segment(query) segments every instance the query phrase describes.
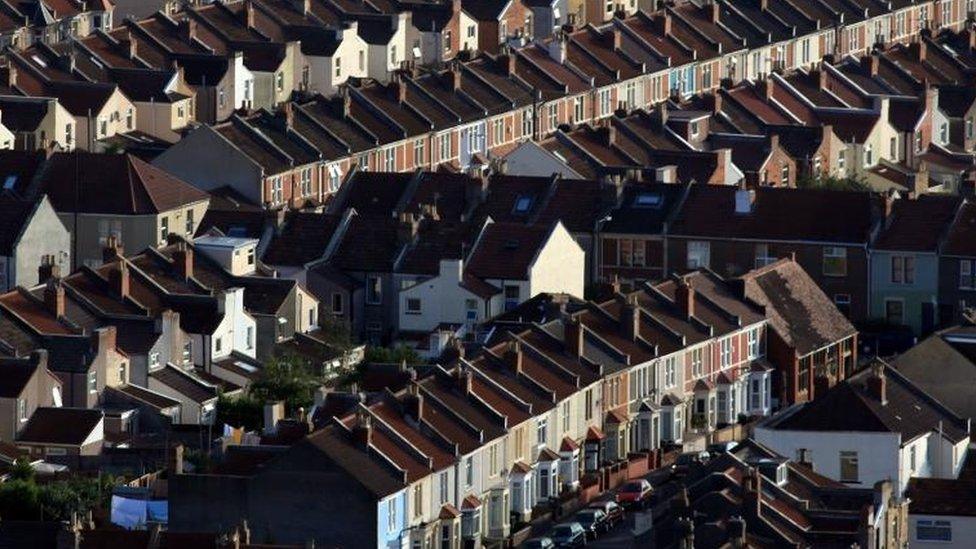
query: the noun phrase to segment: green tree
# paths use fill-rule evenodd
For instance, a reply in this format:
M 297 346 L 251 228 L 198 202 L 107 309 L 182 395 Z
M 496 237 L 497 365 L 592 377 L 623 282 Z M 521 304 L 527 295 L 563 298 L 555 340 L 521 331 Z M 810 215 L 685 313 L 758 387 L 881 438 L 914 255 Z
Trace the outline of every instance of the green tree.
M 365 355 L 365 362 L 370 363 L 400 363 L 404 362 L 409 365 L 414 364 L 422 364 L 423 360 L 414 349 L 403 345 L 392 348 L 371 346 L 366 348 Z
M 41 519 L 40 492 L 38 487 L 33 480 L 23 480 L 17 479 L 0 484 L 0 520 L 37 520 Z
M 10 473 L 12 479 L 33 481 L 35 477 L 35 471 L 29 460 L 23 456 L 16 459 L 11 468 Z
M 282 356 L 273 359 L 265 365 L 259 378 L 252 383 L 250 389 L 250 395 L 262 404 L 270 402 L 284 401 L 287 413 L 293 413 L 300 407 L 308 408 L 312 404 L 316 388 L 320 386 L 322 382 L 317 373 L 312 371 L 310 367 L 297 357 L 291 356 Z
M 216 425 L 226 424 L 236 427 L 244 427 L 249 430 L 261 427 L 263 422 L 263 402 L 250 392 L 233 398 L 223 394 L 218 395 Z
M 859 175 L 855 175 L 842 178 L 831 176 L 823 176 L 819 178 L 805 177 L 797 179 L 797 188 L 811 188 L 840 191 L 856 191 L 867 192 L 871 189 L 864 177 Z

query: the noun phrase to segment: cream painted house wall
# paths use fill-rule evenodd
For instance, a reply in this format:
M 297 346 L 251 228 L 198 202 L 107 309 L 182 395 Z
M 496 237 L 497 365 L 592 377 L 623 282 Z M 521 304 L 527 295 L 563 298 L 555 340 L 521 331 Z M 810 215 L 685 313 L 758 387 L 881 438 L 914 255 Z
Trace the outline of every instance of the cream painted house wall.
M 547 241 L 529 268 L 529 294 L 526 299 L 543 292 L 558 293 L 567 293 L 577 297 L 583 297 L 584 289 L 585 265 L 585 253 L 561 223 L 557 222 L 549 236 Z

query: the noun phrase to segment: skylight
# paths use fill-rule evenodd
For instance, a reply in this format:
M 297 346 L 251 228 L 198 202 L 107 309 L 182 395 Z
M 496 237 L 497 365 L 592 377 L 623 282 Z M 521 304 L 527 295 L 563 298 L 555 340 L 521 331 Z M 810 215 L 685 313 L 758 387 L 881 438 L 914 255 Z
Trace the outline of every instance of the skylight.
M 12 190 L 16 183 L 17 179 L 17 175 L 10 175 L 6 177 L 6 178 L 3 184 L 3 190 Z
M 532 203 L 532 197 L 522 195 L 517 198 L 514 209 L 515 213 L 524 213 L 528 212 L 530 208 Z
M 661 204 L 662 197 L 659 193 L 649 192 L 639 192 L 635 199 L 634 204 L 639 207 L 655 207 Z

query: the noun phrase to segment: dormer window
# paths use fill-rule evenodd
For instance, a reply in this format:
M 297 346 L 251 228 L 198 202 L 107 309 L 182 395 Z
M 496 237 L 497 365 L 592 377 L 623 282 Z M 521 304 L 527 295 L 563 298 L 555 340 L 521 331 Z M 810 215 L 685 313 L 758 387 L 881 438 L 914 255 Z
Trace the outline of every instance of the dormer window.
M 697 121 L 693 121 L 689 123 L 690 133 L 691 138 L 697 138 L 699 134 L 700 130 L 700 123 Z
M 533 200 L 531 196 L 520 195 L 516 200 L 515 205 L 513 209 L 514 213 L 526 213 L 530 210 Z

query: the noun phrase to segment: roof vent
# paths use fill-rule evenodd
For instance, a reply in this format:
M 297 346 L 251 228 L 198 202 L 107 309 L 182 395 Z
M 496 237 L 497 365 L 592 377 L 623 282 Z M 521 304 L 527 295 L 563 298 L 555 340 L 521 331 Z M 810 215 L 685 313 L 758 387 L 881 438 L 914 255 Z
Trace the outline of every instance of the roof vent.
M 755 202 L 755 190 L 740 189 L 735 192 L 735 213 L 740 214 L 752 213 Z

